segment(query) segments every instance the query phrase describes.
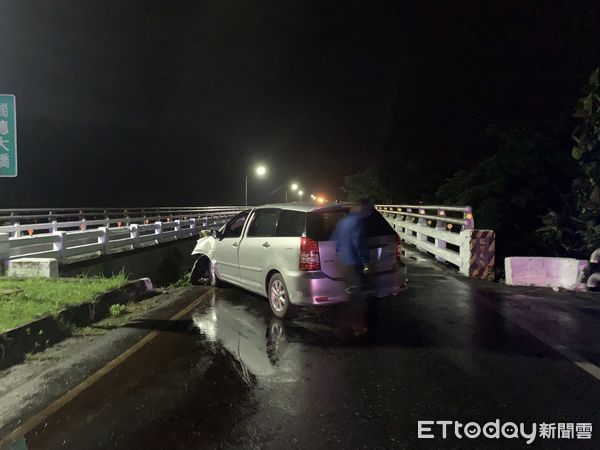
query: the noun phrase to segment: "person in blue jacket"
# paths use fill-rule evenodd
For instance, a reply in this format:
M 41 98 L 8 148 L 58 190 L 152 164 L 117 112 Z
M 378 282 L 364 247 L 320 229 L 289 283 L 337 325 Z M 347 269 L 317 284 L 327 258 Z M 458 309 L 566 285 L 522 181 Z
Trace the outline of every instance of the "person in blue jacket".
M 363 198 L 356 207 L 352 209 L 348 215 L 338 222 L 332 237 L 336 242 L 336 251 L 338 259 L 345 267 L 346 290 L 351 300 L 360 299 L 367 284 L 367 278 L 369 259 L 369 254 L 366 241 L 365 226 L 365 220 L 373 213 L 373 205 L 367 200 Z

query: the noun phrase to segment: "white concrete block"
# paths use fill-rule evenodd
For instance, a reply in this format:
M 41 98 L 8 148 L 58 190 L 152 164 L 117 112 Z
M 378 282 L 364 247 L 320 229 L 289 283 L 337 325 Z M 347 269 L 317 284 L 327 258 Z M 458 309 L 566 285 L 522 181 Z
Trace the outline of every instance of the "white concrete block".
M 506 257 L 505 262 L 506 284 L 520 286 L 533 286 L 557 288 L 562 288 L 570 290 L 586 290 L 585 278 L 586 274 L 589 270 L 589 265 L 588 261 L 578 260 L 571 258 L 547 257 Z
M 4 269 L 4 262 L 8 260 L 10 255 L 9 238 L 8 233 L 0 233 L 0 274 Z
M 10 260 L 8 266 L 8 276 L 24 278 L 38 277 L 55 278 L 59 277 L 58 266 L 58 260 L 54 258 L 20 258 L 18 259 Z

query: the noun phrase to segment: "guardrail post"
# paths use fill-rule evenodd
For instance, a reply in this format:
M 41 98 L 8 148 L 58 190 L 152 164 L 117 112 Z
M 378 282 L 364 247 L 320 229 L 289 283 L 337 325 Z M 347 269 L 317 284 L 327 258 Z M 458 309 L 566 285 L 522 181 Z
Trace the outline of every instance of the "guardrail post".
M 98 230 L 101 234 L 98 237 L 98 243 L 101 244 L 102 248 L 101 253 L 103 254 L 107 254 L 108 252 L 108 246 L 109 240 L 108 231 L 108 227 L 99 227 Z
M 422 227 L 427 227 L 427 221 L 425 218 L 419 217 L 417 221 L 417 224 Z M 427 235 L 422 233 L 417 232 L 417 238 L 418 240 L 428 242 Z M 419 214 L 424 215 L 426 211 L 423 209 L 419 209 Z
M 51 233 L 54 233 L 58 231 L 58 222 L 54 215 L 53 211 L 49 211 L 49 214 L 48 219 L 51 224 L 51 226 L 48 231 Z
M 175 224 L 175 235 L 177 239 L 181 238 L 181 220 L 179 219 L 177 219 L 173 221 Z
M 470 206 L 466 206 L 463 215 L 464 223 L 461 229 L 461 231 L 467 229 L 473 229 L 474 227 L 474 218 L 473 214 L 472 209 Z
M 156 221 L 155 224 L 155 229 L 156 241 L 159 243 L 162 237 L 162 222 L 160 221 Z
M 190 235 L 193 236 L 197 235 L 198 233 L 196 221 L 196 218 L 191 218 L 190 221 Z
M 133 224 L 129 226 L 130 230 L 130 236 L 133 240 L 132 244 L 134 247 L 138 245 L 140 240 L 139 237 L 139 233 L 138 224 Z
M 19 219 L 14 219 L 13 223 L 14 229 L 12 238 L 13 237 L 21 237 L 21 226 L 19 221 L 17 220 Z M 11 216 L 14 216 L 14 213 L 11 213 Z
M 445 249 L 446 247 L 446 241 L 443 240 L 438 238 L 435 238 L 435 245 L 436 247 Z M 440 220 L 437 220 L 435 226 L 436 230 L 441 231 L 445 231 L 446 229 L 445 223 Z M 439 262 L 445 263 L 446 261 L 445 259 L 439 256 L 436 256 L 436 260 Z M 444 210 L 438 210 L 438 216 L 444 217 L 446 214 Z
M 10 256 L 9 237 L 9 233 L 0 233 L 0 273 L 3 273 L 8 263 Z
M 414 219 L 411 217 L 406 215 L 405 214 L 404 219 L 405 222 L 411 221 Z M 411 236 L 413 236 L 413 231 L 411 230 L 409 230 L 405 233 Z M 412 213 L 412 209 L 411 208 L 407 208 L 406 211 L 408 213 Z M 405 228 L 404 228 L 405 230 L 407 229 Z
M 58 252 L 57 258 L 60 262 L 63 260 L 65 252 L 66 236 L 67 233 L 64 231 L 58 231 L 52 234 L 56 235 L 59 239 L 51 245 L 53 245 L 53 250 Z
M 86 220 L 82 210 L 80 210 L 79 213 L 80 224 L 79 228 L 81 231 L 85 231 L 87 229 L 86 224 Z
M 469 277 L 484 279 L 494 279 L 495 253 L 495 232 L 492 230 L 485 230 L 467 229 L 460 232 L 461 239 L 460 252 L 461 260 L 460 273 Z

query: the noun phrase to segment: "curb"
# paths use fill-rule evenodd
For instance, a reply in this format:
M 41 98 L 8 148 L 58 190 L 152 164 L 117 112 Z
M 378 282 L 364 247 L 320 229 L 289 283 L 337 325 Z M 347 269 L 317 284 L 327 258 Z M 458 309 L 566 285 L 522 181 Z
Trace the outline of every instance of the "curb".
M 99 295 L 96 299 L 68 307 L 54 315 L 46 316 L 0 334 L 0 369 L 5 369 L 24 360 L 27 354 L 40 352 L 72 335 L 72 328 L 86 326 L 98 321 L 110 315 L 110 307 L 115 304 L 124 304 L 139 301 L 147 297 L 154 292 L 152 281 L 148 278 L 143 278 L 126 283 L 120 287 Z

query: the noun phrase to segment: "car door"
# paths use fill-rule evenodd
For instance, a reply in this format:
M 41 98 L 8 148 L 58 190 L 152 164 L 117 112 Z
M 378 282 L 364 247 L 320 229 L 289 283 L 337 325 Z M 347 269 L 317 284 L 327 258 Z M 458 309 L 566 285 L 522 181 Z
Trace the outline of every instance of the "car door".
M 265 291 L 264 284 L 267 270 L 271 266 L 271 262 L 273 257 L 273 240 L 275 235 L 280 209 L 276 208 L 264 208 L 255 210 L 250 219 L 243 239 L 240 244 L 239 251 L 239 262 L 241 282 L 248 288 L 254 291 L 262 293 Z
M 221 279 L 239 284 L 240 276 L 238 252 L 244 225 L 251 211 L 244 211 L 230 219 L 221 233 L 221 236 L 215 247 L 214 261 L 218 268 L 218 275 Z

